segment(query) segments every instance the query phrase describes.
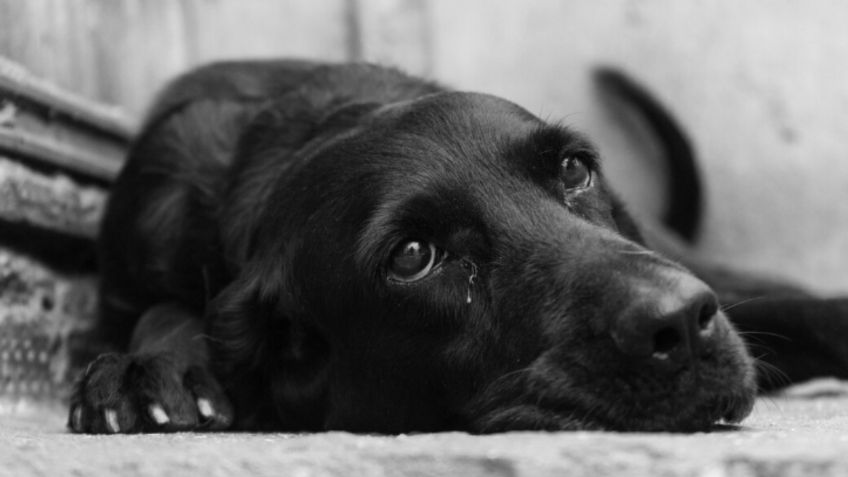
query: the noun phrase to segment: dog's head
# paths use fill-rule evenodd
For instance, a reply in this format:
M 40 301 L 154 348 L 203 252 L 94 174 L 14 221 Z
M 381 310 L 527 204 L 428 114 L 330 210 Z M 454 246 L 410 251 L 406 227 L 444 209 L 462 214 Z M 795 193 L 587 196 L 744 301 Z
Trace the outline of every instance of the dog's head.
M 255 194 L 248 203 L 263 203 L 240 240 L 247 244 L 238 278 L 216 300 L 212 335 L 224 374 L 245 419 L 275 416 L 282 427 L 387 432 L 465 429 L 477 432 L 533 429 L 698 430 L 721 420 L 739 421 L 750 411 L 755 387 L 751 360 L 709 288 L 686 270 L 645 248 L 635 224 L 605 184 L 596 151 L 585 139 L 563 127 L 548 125 L 514 104 L 491 96 L 465 93 L 442 93 L 403 103 L 357 107 L 328 122 L 347 125 L 312 139 L 281 166 L 253 175 Z M 262 147 L 257 154 L 274 155 L 275 147 Z M 246 410 L 247 402 L 259 403 L 254 414 Z M 241 405 L 238 394 L 251 394 Z

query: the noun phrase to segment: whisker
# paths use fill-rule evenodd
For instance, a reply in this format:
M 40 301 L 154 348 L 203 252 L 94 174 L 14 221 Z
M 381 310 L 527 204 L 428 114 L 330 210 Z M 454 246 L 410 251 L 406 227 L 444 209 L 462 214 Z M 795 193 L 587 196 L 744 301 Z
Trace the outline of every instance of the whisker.
M 584 422 L 591 422 L 596 421 L 595 417 L 596 411 L 600 409 L 601 405 L 596 402 L 583 412 L 583 414 L 579 421 Z
M 762 394 L 761 390 L 758 390 L 758 400 L 762 401 L 766 401 L 770 407 L 774 410 L 778 411 L 782 411 L 782 409 L 777 401 L 772 395 L 768 394 Z
M 779 387 L 783 387 L 789 385 L 792 381 L 787 374 L 777 367 L 767 362 L 761 360 L 762 355 L 755 358 L 755 365 L 758 372 L 762 372 L 763 376 L 771 382 L 775 384 Z
M 498 377 L 493 384 L 497 385 L 498 384 L 502 384 L 517 376 L 523 374 L 528 370 L 525 368 L 520 368 L 515 370 L 508 372 Z
M 747 331 L 738 331 L 739 335 L 747 338 L 749 337 L 754 338 L 758 336 L 768 336 L 781 339 L 790 342 L 793 340 L 789 337 L 778 333 L 761 331 L 745 330 Z
M 722 311 L 727 312 L 727 311 L 743 304 L 749 303 L 749 302 L 761 299 L 766 298 L 765 296 L 757 296 L 759 297 L 754 297 L 743 300 L 740 301 L 732 304 L 723 306 L 721 307 Z
M 201 333 L 196 335 L 191 339 L 196 340 L 203 340 L 211 342 L 219 343 L 223 343 L 223 340 L 214 337 L 206 333 Z
M 773 353 L 773 350 L 768 346 L 762 343 L 755 343 L 746 341 L 746 345 L 751 352 L 761 352 L 767 354 Z
M 651 250 L 619 250 L 619 253 L 626 255 L 655 255 L 655 252 Z

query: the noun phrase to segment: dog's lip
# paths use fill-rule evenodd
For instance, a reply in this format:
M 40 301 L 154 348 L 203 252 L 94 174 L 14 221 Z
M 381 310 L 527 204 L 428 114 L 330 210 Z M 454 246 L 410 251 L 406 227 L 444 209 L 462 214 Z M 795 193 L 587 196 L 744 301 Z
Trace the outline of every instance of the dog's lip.
M 722 416 L 723 423 L 734 424 L 739 423 L 752 413 L 755 402 L 755 392 L 750 392 L 743 395 L 738 405 L 734 406 L 728 406 L 728 408 Z
M 736 384 L 727 386 L 714 386 L 709 383 L 702 383 L 692 390 L 695 394 L 683 390 L 674 394 L 676 398 L 666 399 L 666 408 L 675 407 L 675 413 L 663 412 L 659 409 L 649 412 L 637 402 L 624 405 L 623 401 L 610 399 L 610 395 L 602 395 L 568 385 L 568 378 L 564 370 L 558 369 L 556 374 L 547 376 L 531 386 L 542 391 L 531 394 L 522 394 L 520 401 L 500 403 L 478 417 L 483 422 L 499 415 L 508 415 L 510 410 L 525 408 L 535 409 L 541 413 L 555 416 L 556 421 L 564 425 L 542 426 L 562 430 L 604 430 L 634 432 L 690 432 L 709 431 L 717 425 L 739 423 L 749 415 L 754 406 L 756 390 L 754 385 L 743 377 Z M 515 427 L 505 426 L 510 430 L 531 430 L 532 426 L 522 426 L 519 419 L 514 419 Z M 654 399 L 646 395 L 639 398 L 641 403 L 653 403 L 660 399 L 659 395 Z
M 526 404 L 548 414 L 553 414 L 558 417 L 559 422 L 568 424 L 559 428 L 561 430 L 599 430 L 633 432 L 695 432 L 708 431 L 719 425 L 728 425 L 737 424 L 750 414 L 755 399 L 736 398 L 728 396 L 717 395 L 705 398 L 705 402 L 709 402 L 712 410 L 694 414 L 691 410 L 698 409 L 700 402 L 688 406 L 686 416 L 677 420 L 656 419 L 654 415 L 635 416 L 626 412 L 620 416 L 616 416 L 616 409 L 605 409 L 606 406 L 584 406 L 576 403 L 572 400 L 564 400 L 560 405 Z M 729 406 L 725 403 L 729 398 L 737 404 Z M 502 411 L 507 408 L 502 408 L 492 412 Z

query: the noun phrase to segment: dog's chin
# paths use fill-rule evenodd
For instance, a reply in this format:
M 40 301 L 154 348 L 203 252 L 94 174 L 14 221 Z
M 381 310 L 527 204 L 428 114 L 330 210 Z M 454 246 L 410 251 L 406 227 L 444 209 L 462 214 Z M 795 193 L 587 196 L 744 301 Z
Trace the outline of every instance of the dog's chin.
M 737 424 L 749 415 L 755 402 L 756 390 L 752 370 L 744 366 L 739 371 L 738 379 L 722 383 L 710 382 L 691 390 L 663 396 L 659 395 L 626 396 L 619 393 L 599 395 L 576 389 L 558 396 L 559 392 L 549 392 L 553 389 L 564 390 L 565 386 L 555 384 L 542 388 L 536 382 L 538 393 L 524 394 L 518 402 L 489 405 L 488 410 L 473 419 L 471 428 L 478 433 L 539 430 L 554 431 L 597 430 L 629 432 L 701 432 L 708 431 L 730 424 Z
M 751 412 L 754 402 L 754 393 L 742 392 L 741 393 L 717 396 L 694 405 L 679 407 L 677 413 L 647 415 L 637 409 L 622 407 L 583 409 L 578 407 L 544 408 L 537 405 L 519 405 L 495 410 L 479 418 L 472 427 L 477 433 L 490 433 L 514 431 L 606 431 L 633 432 L 678 432 L 682 433 L 707 432 L 741 422 Z
M 589 378 L 573 369 L 569 373 L 560 367 L 552 371 L 550 364 L 530 366 L 521 372 L 511 373 L 509 382 L 502 380 L 489 389 L 493 393 L 477 402 L 472 428 L 481 433 L 527 430 L 601 430 L 635 432 L 693 432 L 710 431 L 720 425 L 740 423 L 752 411 L 756 394 L 756 382 L 753 361 L 734 334 L 727 344 L 727 349 L 674 376 L 660 377 L 648 374 L 637 376 L 619 374 L 616 378 Z M 583 368 L 585 374 L 590 368 Z

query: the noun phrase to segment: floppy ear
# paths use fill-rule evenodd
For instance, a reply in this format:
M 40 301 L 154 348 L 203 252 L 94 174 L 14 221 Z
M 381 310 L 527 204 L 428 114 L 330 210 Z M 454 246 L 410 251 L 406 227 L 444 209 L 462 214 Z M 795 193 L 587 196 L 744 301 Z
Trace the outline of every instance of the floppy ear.
M 279 230 L 282 207 L 271 198 L 285 185 L 293 164 L 313 140 L 330 136 L 354 126 L 376 107 L 371 104 L 351 104 L 340 108 L 345 99 L 318 92 L 310 92 L 308 87 L 271 101 L 254 118 L 241 137 L 233 160 L 232 179 L 218 221 L 221 227 L 223 250 L 235 279 L 220 292 L 210 304 L 207 314 L 207 330 L 213 355 L 213 365 L 236 406 L 236 425 L 283 430 L 319 430 L 323 424 L 327 383 L 326 372 L 329 356 L 329 345 L 323 334 L 301 316 L 292 280 L 286 271 L 292 258 L 284 230 Z
M 257 230 L 262 222 L 262 216 L 280 179 L 288 173 L 302 149 L 314 139 L 328 137 L 355 126 L 378 107 L 373 103 L 345 103 L 345 99 L 302 88 L 294 92 L 266 103 L 251 121 L 239 139 L 230 173 L 232 179 L 226 192 L 228 197 L 223 203 L 220 222 L 226 225 L 222 232 L 222 237 L 227 256 L 237 263 L 245 261 L 254 253 Z
M 316 124 L 321 114 L 321 105 L 313 103 L 308 96 L 292 93 L 274 100 L 268 101 L 250 122 L 239 138 L 230 172 L 230 180 L 219 221 L 222 225 L 222 240 L 226 255 L 237 263 L 244 263 L 253 252 L 256 231 L 261 223 L 261 217 L 280 178 L 289 170 L 298 151 L 313 137 Z
M 282 268 L 274 270 L 266 265 L 253 265 L 244 267 L 239 277 L 231 283 L 210 303 L 207 315 L 207 333 L 212 354 L 213 371 L 219 376 L 236 407 L 236 427 L 271 428 L 282 430 L 317 430 L 321 428 L 325 411 L 326 371 L 329 354 L 329 345 L 318 331 L 293 315 L 292 295 Z

